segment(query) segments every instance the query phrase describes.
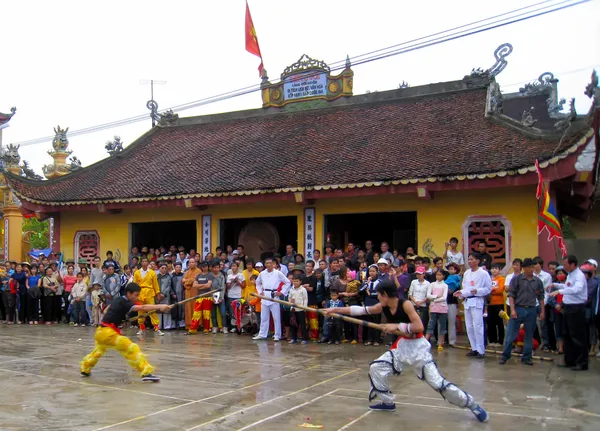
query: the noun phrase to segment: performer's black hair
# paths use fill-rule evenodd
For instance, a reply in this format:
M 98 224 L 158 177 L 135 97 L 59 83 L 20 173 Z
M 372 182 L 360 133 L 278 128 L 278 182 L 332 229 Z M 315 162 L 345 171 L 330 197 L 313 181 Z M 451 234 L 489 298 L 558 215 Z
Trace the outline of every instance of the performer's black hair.
M 126 287 L 126 293 L 130 293 L 139 292 L 141 291 L 141 287 L 138 284 L 134 283 L 129 283 Z
M 387 297 L 392 298 L 396 298 L 397 296 L 397 288 L 394 282 L 390 280 L 382 280 L 377 286 L 377 292 L 383 295 L 384 293 Z

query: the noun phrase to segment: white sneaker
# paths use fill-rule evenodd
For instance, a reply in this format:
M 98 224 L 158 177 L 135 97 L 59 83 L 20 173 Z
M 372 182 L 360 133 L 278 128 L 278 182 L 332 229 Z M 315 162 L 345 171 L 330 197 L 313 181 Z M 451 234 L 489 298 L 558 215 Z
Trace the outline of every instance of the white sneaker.
M 139 336 L 143 335 L 143 331 L 141 330 L 140 330 L 135 334 Z
M 228 332 L 235 333 L 237 332 L 237 329 L 234 327 Z
M 213 327 L 212 332 L 213 334 L 217 334 L 218 333 L 218 329 L 217 327 Z
M 223 334 L 228 334 L 228 329 L 227 328 L 223 328 Z
M 84 324 L 79 325 L 82 327 L 83 327 L 87 326 Z
M 73 326 L 75 327 L 79 326 L 76 322 Z M 83 326 L 83 325 L 82 324 L 82 326 Z
M 164 336 L 166 334 L 163 332 L 159 329 L 158 329 L 154 331 L 156 332 L 155 333 L 160 336 Z
M 278 342 L 281 340 L 277 337 L 273 337 L 274 342 Z
M 262 337 L 259 335 L 257 335 L 253 337 L 252 340 L 266 340 L 266 337 Z

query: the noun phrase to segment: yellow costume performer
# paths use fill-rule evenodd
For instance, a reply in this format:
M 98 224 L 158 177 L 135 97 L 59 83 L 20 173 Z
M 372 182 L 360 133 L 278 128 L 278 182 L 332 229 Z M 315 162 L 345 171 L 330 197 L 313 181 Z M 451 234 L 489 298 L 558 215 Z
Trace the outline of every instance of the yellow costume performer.
M 143 305 L 151 305 L 155 304 L 155 298 L 160 292 L 156 274 L 153 270 L 147 267 L 147 261 L 146 264 L 146 268 L 138 269 L 134 275 L 133 282 L 137 284 L 141 287 L 141 292 L 139 296 L 139 303 Z M 155 330 L 158 330 L 159 326 L 159 317 L 154 313 L 150 315 L 151 322 Z M 145 329 L 144 323 L 145 319 L 141 317 L 138 321 L 141 330 Z M 144 260 L 141 264 L 144 265 Z
M 87 377 L 91 375 L 91 370 L 108 349 L 114 348 L 127 360 L 129 364 L 141 374 L 143 380 L 155 382 L 161 380 L 151 373 L 155 370 L 147 361 L 145 355 L 141 353 L 139 346 L 126 337 L 121 334 L 118 325 L 125 321 L 128 313 L 132 311 L 147 311 L 156 310 L 167 311 L 170 309 L 168 305 L 137 305 L 133 302 L 139 299 L 140 287 L 133 283 L 127 286 L 126 297 L 116 297 L 107 309 L 103 319 L 95 334 L 95 348 L 91 353 L 84 357 L 80 365 L 80 371 L 82 375 Z

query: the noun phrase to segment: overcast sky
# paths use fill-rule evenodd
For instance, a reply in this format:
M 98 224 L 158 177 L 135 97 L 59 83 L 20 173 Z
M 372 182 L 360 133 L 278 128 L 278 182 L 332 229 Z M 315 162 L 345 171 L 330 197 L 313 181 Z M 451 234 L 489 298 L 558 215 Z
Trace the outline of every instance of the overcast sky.
M 164 80 L 167 84 L 155 86 L 155 97 L 161 109 L 259 83 L 257 58 L 245 51 L 244 36 L 245 0 L 200 1 L 13 1 L 0 1 L 0 33 L 3 41 L 0 53 L 0 112 L 8 112 L 12 105 L 19 110 L 2 136 L 4 145 L 52 135 L 56 124 L 73 130 L 147 113 L 146 104 L 151 89 L 140 80 Z M 394 89 L 404 80 L 412 86 L 460 79 L 474 67 L 489 68 L 494 62 L 494 48 L 509 41 L 515 49 L 508 59 L 508 66 L 497 78 L 504 92 L 515 91 L 525 82 L 535 80 L 542 72 L 551 71 L 559 78 L 560 97 L 576 97 L 577 112 L 586 113 L 591 103 L 583 93 L 593 67 L 600 71 L 600 9 L 598 0 L 568 9 L 451 42 L 355 67 L 354 94 Z M 266 68 L 272 80 L 276 80 L 284 68 L 294 62 L 304 53 L 329 63 L 416 38 L 536 3 L 532 0 L 507 0 L 500 2 L 471 0 L 409 2 L 393 0 L 328 1 L 249 0 L 250 6 Z M 105 142 L 118 134 L 127 145 L 151 127 L 150 118 L 144 122 L 70 138 L 70 147 L 86 166 L 106 157 Z M 256 93 L 181 112 L 180 117 L 261 107 L 260 93 Z M 51 142 L 21 147 L 20 154 L 38 171 L 53 160 L 46 154 Z

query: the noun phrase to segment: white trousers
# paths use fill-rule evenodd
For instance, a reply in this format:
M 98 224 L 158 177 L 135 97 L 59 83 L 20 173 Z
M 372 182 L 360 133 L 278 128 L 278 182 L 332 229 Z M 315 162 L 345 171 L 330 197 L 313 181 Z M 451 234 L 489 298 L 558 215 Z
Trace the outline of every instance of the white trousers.
M 448 304 L 448 343 L 452 345 L 456 344 L 456 328 L 457 308 L 457 304 Z
M 259 336 L 265 338 L 267 337 L 269 332 L 270 319 L 271 313 L 273 317 L 275 333 L 275 337 L 281 339 L 281 306 L 277 303 L 271 302 L 267 304 L 264 300 L 261 305 L 261 318 Z
M 392 404 L 395 398 L 391 391 L 388 380 L 390 373 L 398 374 L 407 369 L 412 369 L 419 379 L 426 381 L 432 388 L 441 394 L 444 399 L 457 406 L 471 409 L 477 406 L 473 401 L 473 397 L 447 380 L 440 374 L 430 351 L 430 343 L 423 338 L 410 340 L 401 339 L 396 348 L 388 351 L 371 363 L 369 375 L 371 383 L 371 391 L 369 395 L 369 402 L 378 396 L 385 404 Z
M 465 308 L 465 318 L 468 337 L 472 350 L 476 350 L 480 354 L 485 354 L 484 332 L 483 313 L 483 309 L 475 308 Z

